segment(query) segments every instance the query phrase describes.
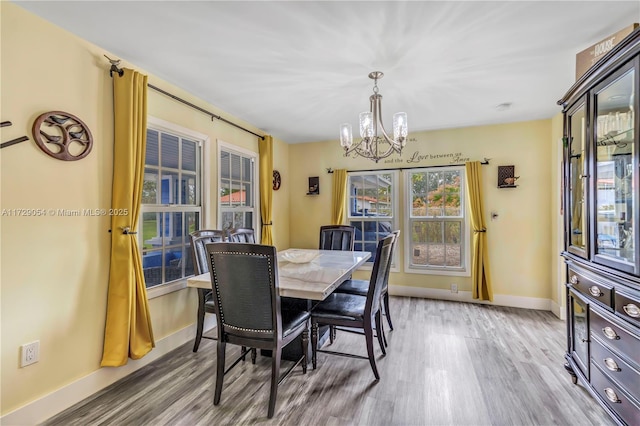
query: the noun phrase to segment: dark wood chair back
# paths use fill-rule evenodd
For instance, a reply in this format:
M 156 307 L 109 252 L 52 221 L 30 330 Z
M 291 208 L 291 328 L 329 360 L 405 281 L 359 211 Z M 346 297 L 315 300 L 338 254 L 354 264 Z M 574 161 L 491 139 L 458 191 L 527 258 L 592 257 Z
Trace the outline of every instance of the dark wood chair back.
M 226 336 L 222 337 L 227 341 L 230 337 L 249 338 L 256 338 L 272 340 L 277 339 L 280 332 L 280 298 L 277 287 L 277 263 L 275 247 L 254 244 L 232 243 L 207 244 L 207 250 L 210 260 L 215 300 L 217 309 L 219 337 L 221 333 Z
M 207 258 L 206 248 L 206 244 L 216 242 L 223 242 L 225 235 L 223 230 L 208 230 L 203 230 L 195 231 L 189 234 L 190 237 L 192 253 L 195 267 L 195 274 L 198 275 L 209 272 L 209 262 Z
M 254 230 L 250 228 L 236 228 L 228 230 L 229 240 L 230 242 L 241 243 L 252 243 L 250 244 L 256 243 Z
M 385 285 L 385 281 L 388 277 L 389 271 L 391 264 L 391 257 L 392 249 L 395 239 L 395 234 L 392 233 L 383 239 L 379 241 L 376 251 L 376 255 L 370 280 L 365 309 L 365 318 L 371 318 L 374 313 L 380 310 L 381 295 Z
M 319 249 L 324 250 L 334 250 L 353 251 L 355 242 L 355 229 L 353 226 L 343 225 L 326 225 L 320 227 Z

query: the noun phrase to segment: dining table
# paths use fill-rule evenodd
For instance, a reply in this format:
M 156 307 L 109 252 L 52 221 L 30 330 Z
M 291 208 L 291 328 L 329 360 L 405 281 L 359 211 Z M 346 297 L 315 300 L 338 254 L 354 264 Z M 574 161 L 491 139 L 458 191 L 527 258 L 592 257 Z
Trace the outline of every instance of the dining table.
M 277 253 L 279 294 L 282 297 L 286 297 L 319 301 L 327 297 L 345 280 L 349 278 L 354 271 L 368 260 L 371 256 L 371 252 L 307 249 L 291 248 Z M 210 273 L 206 273 L 187 278 L 187 287 L 212 289 Z
M 358 268 L 366 262 L 371 256 L 371 252 L 289 248 L 277 253 L 278 287 L 280 296 L 293 299 L 290 303 L 295 303 L 305 309 L 311 310 L 314 304 L 326 298 Z M 187 279 L 187 287 L 213 289 L 210 274 L 204 273 Z M 297 343 L 293 342 L 282 349 L 282 359 L 291 360 L 296 360 L 300 358 L 301 351 Z M 321 326 L 319 334 L 319 343 L 321 347 L 328 338 L 329 329 L 325 326 Z M 261 350 L 261 355 L 270 356 L 270 350 Z M 307 358 L 311 360 L 311 353 Z

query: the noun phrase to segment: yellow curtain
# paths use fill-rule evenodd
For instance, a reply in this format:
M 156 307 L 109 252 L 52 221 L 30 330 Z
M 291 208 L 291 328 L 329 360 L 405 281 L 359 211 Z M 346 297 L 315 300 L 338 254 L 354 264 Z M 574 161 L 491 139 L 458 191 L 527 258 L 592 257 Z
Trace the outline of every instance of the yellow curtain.
M 112 201 L 112 208 L 121 211 L 128 211 L 126 216 L 111 216 L 111 255 L 107 311 L 102 362 L 100 366 L 121 366 L 127 363 L 127 357 L 138 360 L 155 347 L 146 290 L 137 238 L 145 160 L 147 116 L 147 76 L 129 69 L 125 69 L 122 77 L 115 75 L 113 79 L 114 89 L 114 155 Z
M 331 224 L 336 225 L 340 225 L 344 223 L 345 215 L 346 191 L 347 171 L 343 168 L 338 170 L 334 170 L 333 175 L 333 184 L 332 207 L 332 215 Z
M 260 202 L 261 219 L 262 223 L 261 240 L 261 244 L 268 245 L 273 245 L 272 230 L 272 198 L 273 188 L 272 184 L 273 180 L 273 141 L 271 135 L 266 135 L 263 139 L 259 140 L 259 172 Z
M 486 234 L 486 225 L 484 219 L 484 213 L 482 191 L 481 163 L 478 161 L 473 162 L 468 162 L 465 164 L 467 184 L 470 204 L 470 218 L 473 231 L 472 254 L 472 272 L 473 298 L 483 300 L 493 301 L 493 296 L 489 268 L 488 248 Z

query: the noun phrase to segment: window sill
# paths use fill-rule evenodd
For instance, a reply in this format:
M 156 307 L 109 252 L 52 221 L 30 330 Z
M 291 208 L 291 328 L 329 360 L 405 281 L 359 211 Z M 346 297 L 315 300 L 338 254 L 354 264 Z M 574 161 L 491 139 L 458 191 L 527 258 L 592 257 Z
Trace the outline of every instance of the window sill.
M 148 300 L 149 300 L 180 290 L 187 287 L 187 277 L 173 282 L 161 285 L 156 286 L 147 290 L 147 296 Z
M 456 276 L 469 277 L 471 276 L 470 271 L 464 270 L 446 270 L 442 269 L 420 268 L 405 267 L 404 273 L 415 274 L 433 275 L 450 276 Z

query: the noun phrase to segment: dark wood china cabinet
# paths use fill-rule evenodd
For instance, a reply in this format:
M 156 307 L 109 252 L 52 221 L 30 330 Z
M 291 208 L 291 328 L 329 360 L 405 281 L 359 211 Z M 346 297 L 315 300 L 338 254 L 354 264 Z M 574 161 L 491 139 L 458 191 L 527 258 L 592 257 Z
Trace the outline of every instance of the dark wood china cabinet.
M 565 367 L 575 383 L 580 382 L 619 425 L 640 425 L 640 251 L 640 168 L 640 29 L 637 29 L 617 45 L 574 84 L 558 103 L 564 108 L 564 158 L 563 178 L 565 245 L 564 255 L 567 272 L 567 347 Z

